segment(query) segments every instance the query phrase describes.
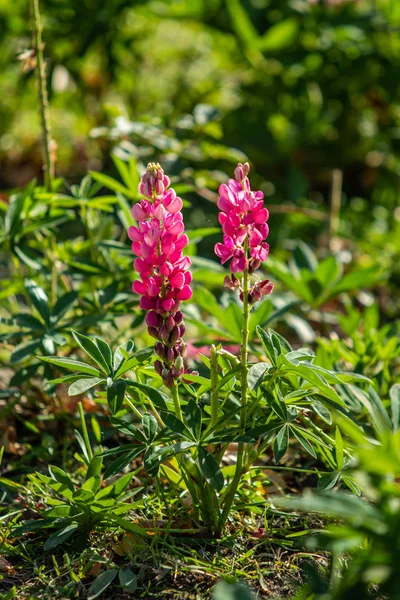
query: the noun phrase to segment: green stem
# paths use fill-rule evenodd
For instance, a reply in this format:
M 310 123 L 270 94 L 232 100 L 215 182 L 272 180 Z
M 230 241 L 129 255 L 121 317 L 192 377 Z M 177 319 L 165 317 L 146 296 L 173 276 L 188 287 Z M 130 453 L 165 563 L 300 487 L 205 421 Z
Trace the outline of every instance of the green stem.
M 248 269 L 245 269 L 243 279 L 243 322 L 241 352 L 241 403 L 240 426 L 240 435 L 244 434 L 246 422 L 246 408 L 248 397 L 248 387 L 247 383 L 248 377 L 248 351 L 249 329 L 249 319 L 250 307 L 248 299 L 249 287 L 249 276 Z M 219 523 L 218 534 L 221 534 L 223 528 L 226 522 L 233 503 L 234 497 L 238 488 L 243 472 L 244 443 L 240 442 L 238 445 L 237 459 L 235 473 L 225 498 L 224 508 Z M 248 249 L 246 241 L 245 245 L 246 259 Z
M 217 351 L 214 345 L 212 345 L 211 348 L 210 374 L 211 378 L 210 402 L 211 404 L 211 414 L 210 427 L 214 426 L 217 422 L 218 418 L 218 400 L 219 396 L 217 387 L 218 383 L 218 356 Z
M 183 417 L 180 404 L 179 394 L 178 389 L 178 385 L 174 384 L 171 389 L 171 394 L 173 399 L 176 417 L 180 420 L 183 421 Z
M 299 418 L 307 427 L 307 428 L 312 430 L 325 442 L 331 447 L 335 448 L 335 440 L 329 436 L 319 427 L 310 419 L 304 415 L 300 413 Z M 347 456 L 351 456 L 351 454 L 345 447 L 344 452 Z
M 89 438 L 88 432 L 86 424 L 84 412 L 82 403 L 80 402 L 79 401 L 78 406 L 83 436 L 85 443 L 88 456 L 90 461 L 93 459 L 93 453 Z
M 47 191 L 51 191 L 54 174 L 54 166 L 51 154 L 51 131 L 49 117 L 49 107 L 46 83 L 46 66 L 44 61 L 43 50 L 44 46 L 42 40 L 42 31 L 43 27 L 41 21 L 39 7 L 39 0 L 31 0 L 33 12 L 33 24 L 35 41 L 35 45 L 37 61 L 37 75 L 39 106 L 39 110 L 41 119 L 43 140 L 45 162 L 44 169 L 45 186 Z

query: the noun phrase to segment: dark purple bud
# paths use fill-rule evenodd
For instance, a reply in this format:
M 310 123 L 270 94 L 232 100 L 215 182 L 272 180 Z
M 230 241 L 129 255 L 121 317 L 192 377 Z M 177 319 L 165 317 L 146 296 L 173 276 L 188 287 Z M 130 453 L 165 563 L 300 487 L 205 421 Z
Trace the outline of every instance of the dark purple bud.
M 175 324 L 180 325 L 183 321 L 183 315 L 181 311 L 177 311 L 174 316 L 175 322 Z
M 175 358 L 174 348 L 167 348 L 166 353 L 166 360 L 168 363 L 172 363 Z
M 154 363 L 154 367 L 157 374 L 161 376 L 163 371 L 163 368 L 162 363 L 158 360 L 157 359 Z
M 168 373 L 163 379 L 164 384 L 168 387 L 172 387 L 174 384 L 174 379 L 172 373 L 173 372 L 168 372 Z
M 159 335 L 160 339 L 164 341 L 168 341 L 168 340 L 170 333 L 165 325 L 165 324 L 163 324 L 159 331 Z
M 175 325 L 175 321 L 174 317 L 170 315 L 167 318 L 164 322 L 164 324 L 169 333 L 170 333 Z
M 161 325 L 162 321 L 160 315 L 158 315 L 155 311 L 151 311 L 147 313 L 146 318 L 146 322 L 149 327 L 158 327 Z
M 180 337 L 180 330 L 182 326 L 181 327 L 175 326 L 174 327 L 169 336 L 169 342 L 172 346 L 173 345 L 177 342 Z
M 179 337 L 183 337 L 185 333 L 186 329 L 187 328 L 183 325 L 180 325 L 179 330 L 179 335 L 180 333 Z
M 153 337 L 157 339 L 159 338 L 159 329 L 155 327 L 148 327 L 148 333 Z
M 155 352 L 160 358 L 164 359 L 165 357 L 165 346 L 160 342 L 159 342 L 155 344 L 154 348 Z

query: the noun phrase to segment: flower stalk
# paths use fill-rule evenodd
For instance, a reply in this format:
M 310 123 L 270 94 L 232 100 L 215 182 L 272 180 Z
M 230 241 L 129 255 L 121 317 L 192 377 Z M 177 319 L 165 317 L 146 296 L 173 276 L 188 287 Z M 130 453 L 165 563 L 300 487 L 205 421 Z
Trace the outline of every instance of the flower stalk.
M 39 108 L 42 129 L 44 157 L 45 163 L 43 167 L 45 184 L 46 191 L 51 191 L 54 177 L 54 163 L 52 155 L 52 148 L 51 129 L 49 115 L 49 107 L 46 80 L 46 66 L 43 53 L 44 45 L 42 39 L 42 32 L 43 26 L 41 20 L 39 5 L 39 0 L 31 0 L 32 4 L 33 18 L 33 25 L 37 63 L 36 69 L 38 90 Z

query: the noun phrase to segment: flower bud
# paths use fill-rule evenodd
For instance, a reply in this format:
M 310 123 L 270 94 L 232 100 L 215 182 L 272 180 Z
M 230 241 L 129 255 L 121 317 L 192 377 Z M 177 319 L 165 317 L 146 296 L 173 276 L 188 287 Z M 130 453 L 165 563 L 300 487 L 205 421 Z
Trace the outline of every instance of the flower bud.
M 155 311 L 151 311 L 147 313 L 146 318 L 146 324 L 151 327 L 159 327 L 161 324 L 161 317 Z
M 165 324 L 160 328 L 159 333 L 159 338 L 164 341 L 167 342 L 169 338 L 170 333 L 165 325 Z
M 171 345 L 175 345 L 175 344 L 178 340 L 180 337 L 180 327 L 179 327 L 175 325 L 170 334 L 169 338 L 169 342 Z
M 148 327 L 148 334 L 157 339 L 159 338 L 159 332 L 158 328 L 154 327 Z
M 168 364 L 172 363 L 175 358 L 174 348 L 167 348 L 166 353 L 166 360 Z
M 154 367 L 157 374 L 161 376 L 163 371 L 163 367 L 161 361 L 157 360 L 154 363 Z
M 243 166 L 240 162 L 234 170 L 234 174 L 236 181 L 240 182 L 245 178 Z
M 167 317 L 167 318 L 164 322 L 164 324 L 168 332 L 171 332 L 176 322 L 173 316 L 171 315 Z
M 181 311 L 177 311 L 174 316 L 175 322 L 178 326 L 179 325 L 183 322 L 183 315 Z
M 165 346 L 160 342 L 159 342 L 155 344 L 154 348 L 156 355 L 163 359 L 166 357 Z

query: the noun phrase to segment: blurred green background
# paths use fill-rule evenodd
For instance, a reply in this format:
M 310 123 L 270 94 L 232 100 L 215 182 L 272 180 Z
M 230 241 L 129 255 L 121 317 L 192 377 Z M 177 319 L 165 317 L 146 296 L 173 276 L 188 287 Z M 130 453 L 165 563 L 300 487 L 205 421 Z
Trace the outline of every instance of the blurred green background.
M 249 159 L 253 166 L 253 180 L 265 193 L 272 212 L 271 243 L 282 246 L 294 235 L 312 243 L 325 231 L 334 168 L 343 171 L 341 241 L 340 251 L 357 239 L 366 255 L 372 246 L 385 262 L 398 265 L 399 252 L 400 100 L 400 3 L 395 0 L 105 0 L 41 0 L 53 135 L 57 145 L 57 174 L 76 182 L 90 169 L 116 174 L 109 153 L 132 154 L 144 165 L 149 158 L 161 159 L 166 170 L 193 184 L 198 191 L 188 225 L 197 227 L 216 223 L 213 193 L 237 160 Z M 26 0 L 0 0 L 0 191 L 25 185 L 33 176 L 41 180 L 40 130 L 34 72 L 16 56 L 32 47 L 30 3 Z M 399 283 L 399 268 L 391 276 Z

